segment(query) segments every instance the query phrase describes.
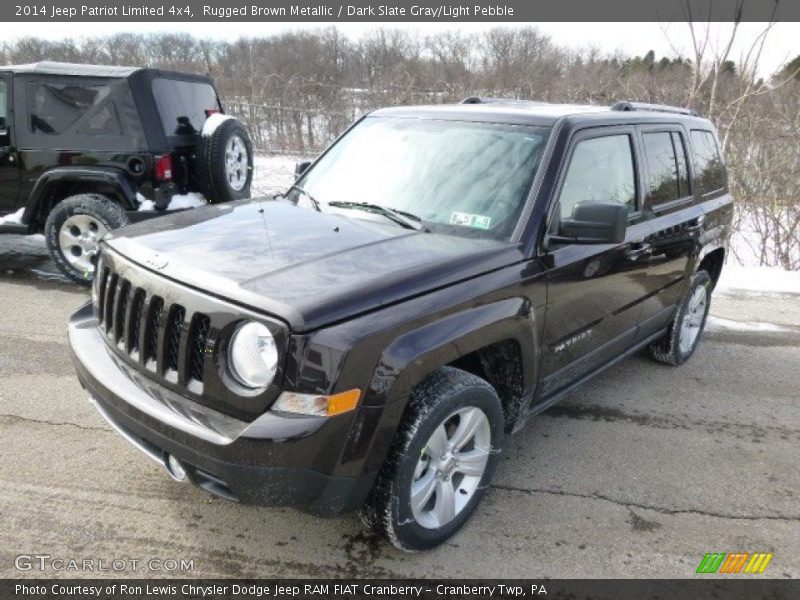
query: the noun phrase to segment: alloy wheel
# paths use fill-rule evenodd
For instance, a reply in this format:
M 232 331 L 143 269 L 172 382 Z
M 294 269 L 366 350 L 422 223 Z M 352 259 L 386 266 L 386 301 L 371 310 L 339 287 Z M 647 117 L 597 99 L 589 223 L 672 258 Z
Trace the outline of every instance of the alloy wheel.
M 475 493 L 486 469 L 491 447 L 491 432 L 488 418 L 481 408 L 470 406 L 455 411 L 440 423 L 429 438 L 416 465 L 410 491 L 412 515 L 420 526 L 430 529 L 439 528 L 451 522 L 467 505 Z

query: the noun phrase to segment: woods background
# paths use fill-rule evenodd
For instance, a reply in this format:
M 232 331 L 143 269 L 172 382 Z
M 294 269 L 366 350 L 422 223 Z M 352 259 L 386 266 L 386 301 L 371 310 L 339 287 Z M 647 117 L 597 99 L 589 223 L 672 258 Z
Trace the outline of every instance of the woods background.
M 800 55 L 772 75 L 759 72 L 759 58 L 771 26 L 767 26 L 734 61 L 731 49 L 738 33 L 735 23 L 721 44 L 709 44 L 709 32 L 703 25 L 685 25 L 692 29 L 693 46 L 688 57 L 675 52 L 673 57 L 611 55 L 561 46 L 533 27 L 492 29 L 475 35 L 448 31 L 426 36 L 403 30 L 377 29 L 354 42 L 335 28 L 293 32 L 229 42 L 194 38 L 186 34 L 116 34 L 109 37 L 56 41 L 27 38 L 3 44 L 0 58 L 6 65 L 46 60 L 159 67 L 208 74 L 214 78 L 227 110 L 248 125 L 257 152 L 308 155 L 318 152 L 362 113 L 385 105 L 454 102 L 469 96 L 492 96 L 559 102 L 610 104 L 621 99 L 688 106 L 713 120 L 719 129 L 737 205 L 733 259 L 746 263 L 800 271 Z

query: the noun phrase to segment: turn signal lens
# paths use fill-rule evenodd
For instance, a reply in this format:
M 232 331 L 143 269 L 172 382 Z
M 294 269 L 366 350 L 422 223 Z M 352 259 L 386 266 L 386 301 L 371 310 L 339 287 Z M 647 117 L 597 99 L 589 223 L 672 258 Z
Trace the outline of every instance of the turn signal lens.
M 283 392 L 273 406 L 272 410 L 292 413 L 326 417 L 330 417 L 356 409 L 361 393 L 358 388 L 332 395 L 324 395 L 302 394 L 291 392 Z

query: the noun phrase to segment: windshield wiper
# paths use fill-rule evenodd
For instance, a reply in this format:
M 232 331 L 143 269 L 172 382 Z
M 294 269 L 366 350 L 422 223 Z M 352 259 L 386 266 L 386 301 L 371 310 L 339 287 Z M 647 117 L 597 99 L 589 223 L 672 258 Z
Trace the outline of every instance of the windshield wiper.
M 339 208 L 362 210 L 377 213 L 409 229 L 420 231 L 429 231 L 423 224 L 421 217 L 409 212 L 382 206 L 377 204 L 361 202 L 333 201 L 328 203 L 328 206 Z
M 311 201 L 315 209 L 319 212 L 321 212 L 321 206 L 319 202 L 307 191 L 297 184 L 292 184 L 281 197 L 285 198 L 291 190 L 295 189 Z

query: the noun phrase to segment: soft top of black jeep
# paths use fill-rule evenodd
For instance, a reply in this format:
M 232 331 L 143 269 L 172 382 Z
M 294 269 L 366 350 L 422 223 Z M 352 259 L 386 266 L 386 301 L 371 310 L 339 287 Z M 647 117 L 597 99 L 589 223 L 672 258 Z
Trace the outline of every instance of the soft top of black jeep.
M 18 74 L 91 77 L 100 78 L 126 78 L 138 72 L 147 72 L 155 76 L 177 76 L 182 79 L 188 79 L 210 81 L 208 77 L 188 73 L 141 67 L 68 63 L 49 61 L 38 62 L 19 65 L 0 66 L 0 71 L 10 72 Z
M 688 109 L 670 106 L 622 101 L 613 105 L 565 104 L 510 99 L 480 98 L 469 98 L 457 104 L 406 106 L 384 108 L 373 111 L 370 115 L 384 117 L 434 119 L 537 125 L 552 125 L 559 119 L 580 116 L 592 121 L 623 122 L 634 119 L 638 122 L 650 122 L 679 121 L 708 124 L 707 120 Z
M 2 67 L 2 70 L 9 71 L 16 73 L 75 76 L 108 77 L 119 78 L 128 76 L 141 69 L 137 67 L 81 64 L 56 62 L 52 61 L 43 61 L 39 62 L 19 65 L 14 65 Z

